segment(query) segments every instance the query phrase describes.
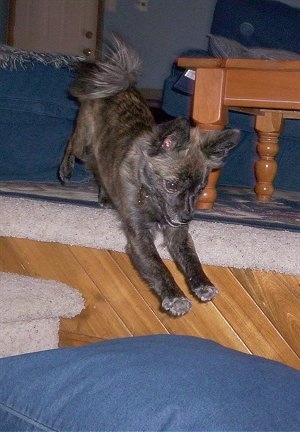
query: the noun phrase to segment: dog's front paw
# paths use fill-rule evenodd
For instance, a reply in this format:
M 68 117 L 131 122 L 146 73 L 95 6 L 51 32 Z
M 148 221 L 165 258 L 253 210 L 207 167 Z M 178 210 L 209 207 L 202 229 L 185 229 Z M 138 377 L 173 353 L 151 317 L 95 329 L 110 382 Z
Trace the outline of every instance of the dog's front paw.
M 184 297 L 176 297 L 172 298 L 166 297 L 165 299 L 164 297 L 162 304 L 162 308 L 168 312 L 170 314 L 174 316 L 181 316 L 187 313 L 191 308 L 192 304 L 190 300 Z
M 211 285 L 202 284 L 200 287 L 193 289 L 194 294 L 203 302 L 207 302 L 213 300 L 218 293 L 218 289 Z

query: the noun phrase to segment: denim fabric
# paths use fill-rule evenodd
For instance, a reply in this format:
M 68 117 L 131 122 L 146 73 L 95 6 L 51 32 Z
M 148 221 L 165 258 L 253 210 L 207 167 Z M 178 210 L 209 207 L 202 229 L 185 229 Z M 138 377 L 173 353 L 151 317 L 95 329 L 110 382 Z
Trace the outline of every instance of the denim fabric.
M 272 0 L 218 0 L 215 8 L 211 30 L 211 33 L 233 39 L 244 45 L 249 47 L 272 48 L 291 51 L 300 53 L 300 9 L 290 6 L 279 1 Z
M 73 131 L 78 110 L 78 103 L 69 96 L 69 88 L 75 77 L 75 72 L 63 67 L 57 68 L 33 61 L 33 65 L 24 68 L 20 66 L 13 70 L 0 69 L 0 181 L 59 182 L 57 174 L 58 168 L 63 156 L 67 142 Z M 83 164 L 76 161 L 72 181 L 85 181 L 90 178 L 90 174 L 84 169 Z
M 187 336 L 156 335 L 113 340 L 78 348 L 61 349 L 0 359 L 0 431 L 40 431 L 44 430 L 67 431 L 158 431 L 298 431 L 300 427 L 300 372 L 275 362 L 233 351 L 209 341 Z

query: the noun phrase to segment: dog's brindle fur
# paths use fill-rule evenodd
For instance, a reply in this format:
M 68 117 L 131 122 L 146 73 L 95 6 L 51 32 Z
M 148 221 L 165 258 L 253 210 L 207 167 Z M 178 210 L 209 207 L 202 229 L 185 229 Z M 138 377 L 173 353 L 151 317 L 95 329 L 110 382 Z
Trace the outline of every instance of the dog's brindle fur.
M 113 46 L 104 62 L 84 63 L 81 67 L 77 80 L 71 91 L 81 102 L 76 128 L 68 144 L 59 171 L 60 179 L 64 181 L 71 177 L 75 157 L 85 162 L 87 167 L 92 171 L 99 186 L 99 204 L 103 207 L 111 202 L 119 214 L 127 237 L 127 251 L 139 272 L 161 299 L 163 309 L 175 316 L 186 314 L 191 307 L 191 303 L 178 286 L 157 252 L 154 242 L 154 231 L 158 228 L 162 231 L 165 243 L 172 257 L 184 274 L 187 282 L 194 295 L 204 302 L 211 300 L 216 296 L 217 290 L 208 279 L 203 271 L 195 250 L 192 239 L 188 232 L 188 223 L 192 217 L 196 199 L 205 186 L 210 171 L 221 166 L 224 158 L 230 149 L 237 143 L 238 131 L 201 132 L 199 128 L 191 128 L 189 122 L 182 117 L 157 126 L 148 107 L 135 85 L 139 60 L 136 54 L 117 37 Z

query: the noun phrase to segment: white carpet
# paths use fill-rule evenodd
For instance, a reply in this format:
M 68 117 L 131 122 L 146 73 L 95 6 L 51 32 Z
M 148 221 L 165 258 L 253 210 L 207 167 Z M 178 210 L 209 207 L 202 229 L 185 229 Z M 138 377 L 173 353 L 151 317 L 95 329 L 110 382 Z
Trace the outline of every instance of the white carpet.
M 105 210 L 67 204 L 60 204 L 22 198 L 0 197 L 0 236 L 25 238 L 50 242 L 54 242 L 120 251 L 124 251 L 126 242 L 116 212 L 112 210 Z M 248 268 L 275 271 L 295 275 L 299 274 L 300 246 L 300 233 L 256 228 L 245 226 L 206 222 L 192 221 L 190 229 L 200 260 L 204 264 L 241 268 Z M 163 258 L 169 258 L 169 254 L 162 245 L 162 239 L 158 238 L 158 248 Z
M 0 272 L 0 357 L 56 348 L 58 347 L 59 338 L 58 333 L 60 317 L 70 318 L 80 313 L 84 306 L 84 300 L 80 293 L 74 289 L 60 282 L 25 276 L 10 273 Z

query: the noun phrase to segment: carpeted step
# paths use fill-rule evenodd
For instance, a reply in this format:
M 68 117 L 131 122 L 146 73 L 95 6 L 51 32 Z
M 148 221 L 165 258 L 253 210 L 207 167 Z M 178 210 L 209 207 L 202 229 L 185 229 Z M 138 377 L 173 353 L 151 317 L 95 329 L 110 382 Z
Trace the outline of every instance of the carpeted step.
M 0 196 L 0 208 L 4 210 L 1 214 L 0 236 L 7 237 L 27 238 L 34 240 L 90 247 L 100 249 L 112 250 L 122 252 L 126 252 L 126 238 L 116 211 L 111 209 L 100 209 L 99 206 L 94 207 L 58 202 L 51 202 L 41 199 L 34 199 Z M 190 224 L 190 232 L 193 239 L 198 257 L 203 264 L 227 267 L 273 271 L 295 275 L 299 275 L 300 237 L 300 233 L 291 231 L 259 228 L 241 224 L 236 224 L 198 220 L 192 220 Z M 156 243 L 158 251 L 162 258 L 172 258 L 164 244 L 162 236 L 158 234 Z M 53 220 L 59 220 L 59 224 L 54 224 Z
M 80 313 L 84 306 L 84 301 L 80 293 L 74 289 L 62 283 L 51 280 L 40 279 L 9 273 L 0 272 L 0 357 L 3 357 L 36 351 L 58 348 L 58 341 L 59 318 L 62 317 L 70 318 Z

